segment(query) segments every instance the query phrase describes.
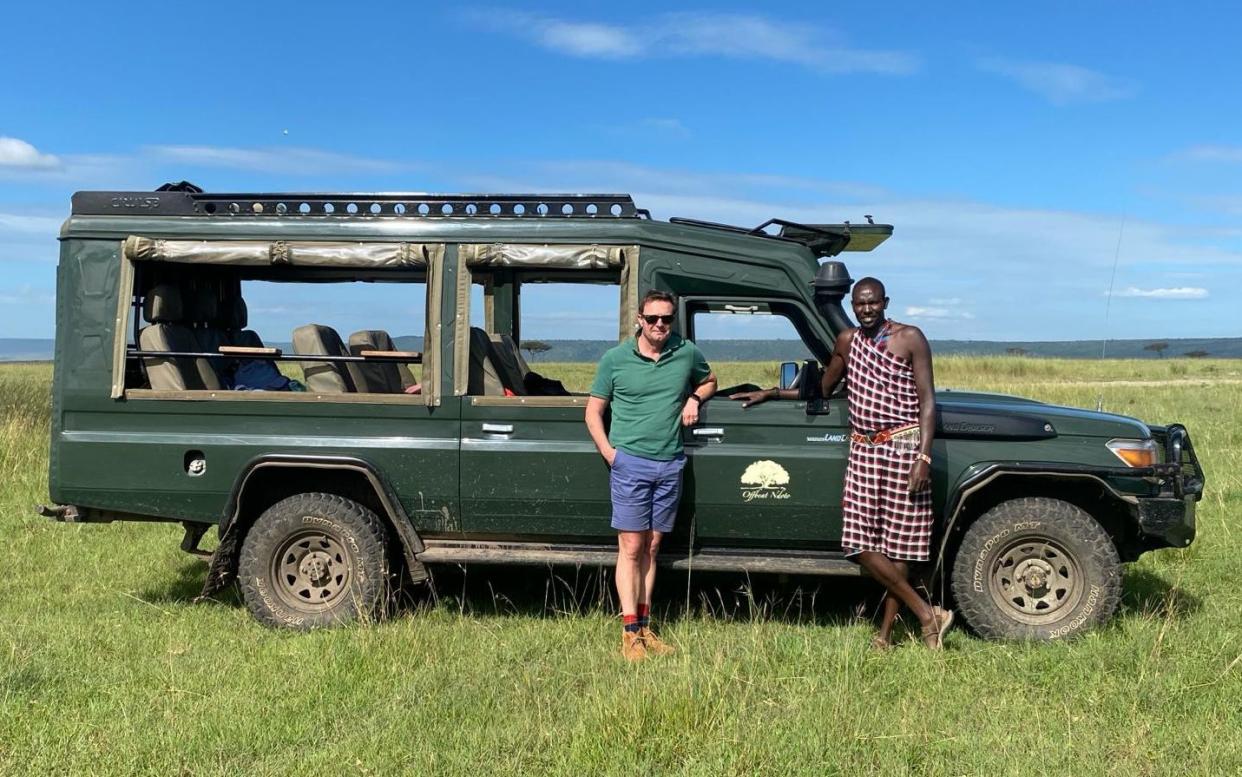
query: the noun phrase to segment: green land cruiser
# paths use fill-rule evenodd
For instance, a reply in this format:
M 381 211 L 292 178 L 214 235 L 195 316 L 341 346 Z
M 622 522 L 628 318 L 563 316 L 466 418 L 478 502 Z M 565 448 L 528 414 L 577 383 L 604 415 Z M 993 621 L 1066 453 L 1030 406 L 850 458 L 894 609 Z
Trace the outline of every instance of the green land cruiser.
M 679 570 L 858 575 L 841 551 L 841 496 L 849 427 L 845 399 L 814 397 L 816 362 L 826 363 L 837 332 L 851 325 L 841 303 L 852 282 L 839 253 L 871 250 L 893 233 L 886 225 L 768 223 L 751 229 L 677 218 L 658 222 L 625 195 L 329 195 L 207 194 L 185 185 L 152 192 L 78 192 L 60 236 L 49 505 L 39 511 L 62 522 L 171 521 L 185 526 L 184 550 L 205 555 L 198 542 L 213 524 L 221 536 L 206 581 L 207 594 L 237 582 L 247 606 L 263 624 L 306 629 L 378 614 L 395 582 L 425 582 L 430 564 L 455 563 L 610 565 L 615 557 L 606 469 L 583 426 L 585 395 L 566 392 L 555 377 L 534 373 L 523 357 L 522 322 L 559 317 L 571 337 L 602 317 L 616 338 L 631 334 L 638 300 L 650 287 L 670 290 L 680 297 L 676 327 L 714 361 L 711 337 L 749 332 L 777 339 L 782 326 L 799 359 L 782 369 L 782 385 L 804 388 L 802 400 L 753 406 L 716 399 L 685 434 L 685 488 L 676 532 L 666 540 L 660 561 Z M 1155 548 L 1188 546 L 1204 481 L 1185 428 L 991 394 L 940 392 L 932 479 L 938 520 L 934 584 L 977 634 L 994 638 L 1056 639 L 1082 633 L 1112 616 L 1121 596 L 1121 564 Z M 299 379 L 282 390 L 255 390 L 248 372 L 280 377 L 277 367 Z M 571 298 L 595 312 L 568 316 L 556 308 Z M 331 323 L 348 320 L 362 326 L 344 339 Z

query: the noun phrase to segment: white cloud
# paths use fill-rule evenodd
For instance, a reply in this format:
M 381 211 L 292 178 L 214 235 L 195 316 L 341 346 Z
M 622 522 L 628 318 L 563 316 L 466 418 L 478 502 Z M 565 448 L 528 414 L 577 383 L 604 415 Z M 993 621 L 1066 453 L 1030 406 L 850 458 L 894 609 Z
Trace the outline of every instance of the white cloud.
M 0 167 L 34 170 L 41 170 L 54 169 L 60 165 L 60 161 L 56 156 L 39 152 L 34 146 L 27 142 L 16 138 L 0 136 Z
M 264 148 L 254 149 L 206 146 L 152 146 L 145 150 L 159 161 L 201 166 L 232 168 L 269 173 L 310 175 L 329 172 L 387 173 L 410 169 L 410 165 L 396 161 L 375 159 L 307 148 Z
M 37 288 L 30 284 L 24 284 L 16 288 L 0 289 L 0 304 L 13 305 L 52 305 L 55 301 L 55 294 L 48 290 Z
M 1173 154 L 1174 158 L 1200 162 L 1237 163 L 1242 163 L 1242 146 L 1204 145 L 1196 145 Z
M 1009 78 L 1023 87 L 1040 95 L 1054 104 L 1059 105 L 1117 100 L 1134 96 L 1138 90 L 1137 84 L 1132 81 L 1111 76 L 1076 65 L 1061 63 L 1018 61 L 996 58 L 979 61 L 978 66 L 983 70 Z
M 911 306 L 905 308 L 905 315 L 913 318 L 943 320 L 972 320 L 976 317 L 970 311 L 952 310 L 942 307 L 929 307 Z
M 768 60 L 794 64 L 827 73 L 865 72 L 901 75 L 917 71 L 920 63 L 916 57 L 906 52 L 849 48 L 834 40 L 838 36 L 808 24 L 774 20 L 757 15 L 706 13 L 671 13 L 658 15 L 647 21 L 630 24 L 576 22 L 524 12 L 492 11 L 471 13 L 466 17 L 479 24 L 530 40 L 547 49 L 575 57 L 613 59 L 708 56 L 748 60 Z
M 0 213 L 0 232 L 45 235 L 54 240 L 63 222 L 63 218 L 4 213 Z
M 1192 299 L 1206 299 L 1209 295 L 1208 289 L 1200 287 L 1186 287 L 1143 289 L 1131 286 L 1115 293 L 1115 296 L 1126 297 L 1132 297 L 1187 300 Z

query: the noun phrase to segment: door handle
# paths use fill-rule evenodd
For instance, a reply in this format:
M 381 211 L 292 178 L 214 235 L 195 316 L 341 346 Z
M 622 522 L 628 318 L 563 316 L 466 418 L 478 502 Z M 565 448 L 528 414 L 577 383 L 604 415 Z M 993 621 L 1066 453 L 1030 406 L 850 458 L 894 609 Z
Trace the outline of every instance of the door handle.
M 697 427 L 691 430 L 694 437 L 707 438 L 723 438 L 725 431 L 723 427 Z
M 502 424 L 486 423 L 486 422 L 482 424 L 482 430 L 484 433 L 508 435 L 513 433 L 514 429 L 513 424 Z

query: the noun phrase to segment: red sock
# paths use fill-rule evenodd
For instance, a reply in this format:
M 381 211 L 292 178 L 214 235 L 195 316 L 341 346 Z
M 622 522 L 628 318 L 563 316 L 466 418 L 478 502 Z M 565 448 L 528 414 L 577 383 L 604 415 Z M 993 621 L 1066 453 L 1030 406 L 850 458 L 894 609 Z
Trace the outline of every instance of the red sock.
M 623 630 L 627 632 L 637 632 L 640 628 L 637 615 L 631 614 L 622 614 Z
M 649 624 L 649 604 L 643 603 L 639 603 L 637 606 L 637 621 L 639 625 L 639 628 L 646 628 Z

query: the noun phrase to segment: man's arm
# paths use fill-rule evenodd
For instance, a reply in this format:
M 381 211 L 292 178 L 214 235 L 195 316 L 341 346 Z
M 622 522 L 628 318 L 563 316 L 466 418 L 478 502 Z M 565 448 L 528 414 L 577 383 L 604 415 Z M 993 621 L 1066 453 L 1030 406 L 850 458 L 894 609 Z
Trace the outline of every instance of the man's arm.
M 832 391 L 844 376 L 848 357 L 849 344 L 852 340 L 853 328 L 838 336 L 828 365 L 821 377 L 822 396 L 826 399 L 830 396 Z M 770 389 L 748 392 L 738 392 L 730 395 L 729 399 L 743 402 L 743 409 L 770 400 L 788 399 L 795 400 L 800 398 L 800 389 L 781 389 L 774 387 Z
M 930 486 L 930 459 L 935 427 L 935 406 L 933 370 L 930 347 L 923 333 L 917 327 L 908 327 L 903 332 L 904 338 L 909 349 L 912 369 L 919 401 L 920 446 L 919 457 L 911 471 L 909 484 L 910 492 L 922 491 Z
M 702 403 L 714 396 L 717 388 L 717 380 L 714 373 L 709 372 L 706 378 L 694 388 L 690 397 L 688 397 L 683 408 L 682 417 L 683 426 L 691 426 L 698 422 L 699 413 Z
M 611 446 L 604 428 L 604 414 L 609 404 L 609 400 L 595 396 L 589 396 L 585 412 L 585 420 L 588 431 L 598 451 L 611 468 L 617 451 Z
M 836 387 L 846 375 L 850 345 L 856 329 L 848 329 L 838 335 L 830 360 L 821 377 L 821 395 L 826 399 L 831 396 Z

